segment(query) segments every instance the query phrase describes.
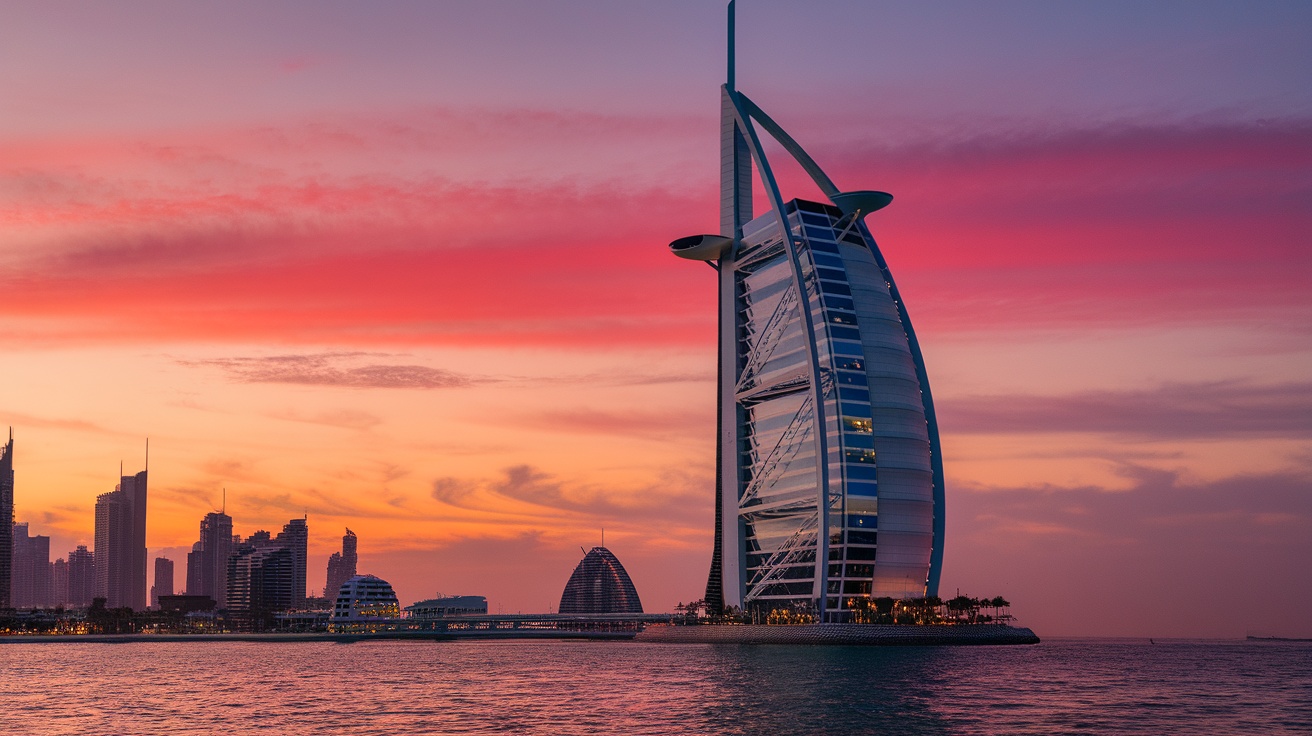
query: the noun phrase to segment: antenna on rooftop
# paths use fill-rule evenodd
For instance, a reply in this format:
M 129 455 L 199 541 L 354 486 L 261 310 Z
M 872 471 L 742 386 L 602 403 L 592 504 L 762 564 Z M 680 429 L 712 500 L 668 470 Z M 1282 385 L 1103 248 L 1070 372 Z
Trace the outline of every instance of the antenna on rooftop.
M 221 514 L 226 514 L 226 485 L 222 492 L 222 499 Z

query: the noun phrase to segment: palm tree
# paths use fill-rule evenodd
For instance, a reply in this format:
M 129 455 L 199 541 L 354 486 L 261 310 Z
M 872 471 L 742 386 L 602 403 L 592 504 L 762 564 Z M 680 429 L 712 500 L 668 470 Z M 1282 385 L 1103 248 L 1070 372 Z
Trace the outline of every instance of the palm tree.
M 996 596 L 988 602 L 990 606 L 994 608 L 995 612 L 995 619 L 1001 620 L 999 612 L 999 609 L 1012 605 L 1004 598 L 1000 596 Z

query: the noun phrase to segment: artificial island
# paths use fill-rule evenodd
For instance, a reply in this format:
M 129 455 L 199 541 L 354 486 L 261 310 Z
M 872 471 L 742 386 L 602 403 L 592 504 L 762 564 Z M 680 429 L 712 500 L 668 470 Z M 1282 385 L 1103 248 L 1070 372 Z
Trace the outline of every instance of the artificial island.
M 670 614 L 644 614 L 635 587 L 617 558 L 603 546 L 586 553 L 565 587 L 558 614 L 491 616 L 482 597 L 438 598 L 401 609 L 389 585 L 374 576 L 354 576 L 354 535 L 349 536 L 352 576 L 328 587 L 324 610 L 267 617 L 275 636 L 361 638 L 615 638 L 657 642 L 895 644 L 1015 644 L 1039 641 L 1031 630 L 1011 625 L 1004 599 L 938 598 L 944 551 L 944 474 L 937 422 L 925 362 L 903 299 L 864 218 L 893 201 L 885 191 L 841 190 L 787 132 L 735 86 L 734 3 L 729 2 L 727 82 L 720 88 L 720 233 L 679 238 L 668 246 L 675 256 L 709 264 L 718 282 L 717 413 L 714 541 L 704 599 Z M 762 145 L 761 132 L 773 138 L 805 171 L 828 201 L 785 200 Z M 252 592 L 250 571 L 236 583 L 216 584 L 225 568 L 244 570 L 238 553 L 270 549 L 263 538 L 214 557 L 209 593 L 231 603 Z M 287 568 L 299 573 L 299 600 L 304 603 L 304 532 Z M 754 173 L 765 192 L 768 208 L 758 216 L 752 202 Z M 132 568 L 141 574 L 135 601 L 144 598 L 144 541 Z M 207 632 L 247 634 L 224 624 Z M 217 620 L 249 625 L 251 616 Z M 95 562 L 101 559 L 99 521 Z M 144 472 L 140 521 L 144 530 Z M 12 515 L 12 470 L 7 488 Z M 12 464 L 12 438 L 4 457 Z M 191 618 L 213 623 L 214 615 Z

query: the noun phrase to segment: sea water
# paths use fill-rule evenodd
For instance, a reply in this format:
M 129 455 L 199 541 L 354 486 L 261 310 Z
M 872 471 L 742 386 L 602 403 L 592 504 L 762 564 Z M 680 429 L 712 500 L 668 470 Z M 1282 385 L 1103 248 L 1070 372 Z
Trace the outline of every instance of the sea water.
M 226 642 L 0 644 L 0 734 L 473 734 L 506 733 L 535 734 L 1261 734 L 1312 733 L 1312 644 L 1289 642 L 1101 640 L 1050 640 L 1035 646 L 877 647 L 694 645 L 564 641 L 293 643 Z

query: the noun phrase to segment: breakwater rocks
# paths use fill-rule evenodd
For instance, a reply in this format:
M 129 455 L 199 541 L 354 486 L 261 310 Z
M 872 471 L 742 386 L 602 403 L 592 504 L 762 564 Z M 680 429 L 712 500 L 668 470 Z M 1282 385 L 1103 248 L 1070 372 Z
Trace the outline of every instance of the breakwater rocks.
M 992 624 L 938 625 L 811 624 L 801 625 L 650 625 L 636 636 L 638 642 L 750 644 L 929 646 L 1036 644 L 1041 640 L 1028 628 Z

